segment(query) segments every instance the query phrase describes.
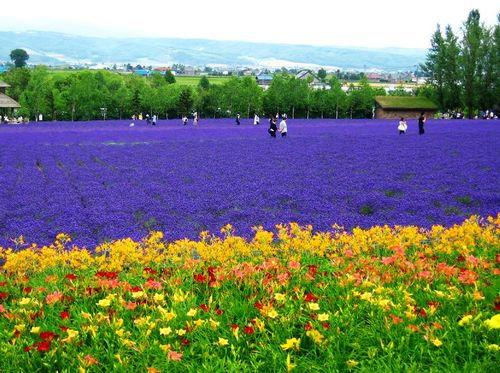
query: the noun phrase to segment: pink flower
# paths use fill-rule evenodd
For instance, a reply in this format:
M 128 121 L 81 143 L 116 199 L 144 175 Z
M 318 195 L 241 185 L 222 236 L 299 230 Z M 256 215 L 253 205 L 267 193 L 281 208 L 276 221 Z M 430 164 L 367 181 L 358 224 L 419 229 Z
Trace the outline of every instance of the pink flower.
M 174 361 L 180 361 L 182 359 L 183 355 L 183 353 L 174 351 L 169 351 L 167 356 L 169 360 Z

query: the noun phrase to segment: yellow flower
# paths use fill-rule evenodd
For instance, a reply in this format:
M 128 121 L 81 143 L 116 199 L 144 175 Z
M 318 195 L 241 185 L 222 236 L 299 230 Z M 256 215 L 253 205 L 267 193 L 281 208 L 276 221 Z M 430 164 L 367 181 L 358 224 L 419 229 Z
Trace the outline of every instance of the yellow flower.
M 213 318 L 210 318 L 209 323 L 210 323 L 210 327 L 214 330 L 216 330 L 218 327 L 220 323 L 220 322 L 217 321 L 212 319 Z
M 171 349 L 171 345 L 170 344 L 166 344 L 164 345 L 160 344 L 160 348 L 164 353 L 168 353 Z
M 490 329 L 500 329 L 500 314 L 497 314 L 485 321 L 484 322 L 485 326 Z
M 23 332 L 26 328 L 25 324 L 18 324 L 14 326 L 14 330 L 18 331 L 19 332 Z
M 300 337 L 299 339 L 295 338 L 289 338 L 291 339 L 287 339 L 286 343 L 282 344 L 281 343 L 281 348 L 286 351 L 287 350 L 294 349 L 299 350 L 300 348 Z
M 467 315 L 463 317 L 462 317 L 460 321 L 458 322 L 459 326 L 463 326 L 467 324 L 472 320 L 473 316 L 471 315 Z
M 205 320 L 199 319 L 198 319 L 194 321 L 194 325 L 197 327 L 201 327 L 205 322 Z
M 354 360 L 347 360 L 346 363 L 349 368 L 353 368 L 356 367 L 359 363 L 358 361 Z
M 318 315 L 318 320 L 322 322 L 324 321 L 328 321 L 329 319 L 329 314 L 325 313 L 322 313 Z
M 40 327 L 32 327 L 30 331 L 33 334 L 39 334 L 40 332 Z
M 314 329 L 313 329 L 306 332 L 306 335 L 311 338 L 314 342 L 318 344 L 322 344 L 324 341 L 324 336 L 318 331 Z
M 86 312 L 82 312 L 81 314 L 83 318 L 90 320 L 92 317 L 92 315 L 91 314 Z
M 133 292 L 132 294 L 132 298 L 137 299 L 142 297 L 146 294 L 142 291 L 136 291 L 138 292 Z
M 314 311 L 318 311 L 320 308 L 318 303 L 308 303 L 308 305 L 309 309 Z
M 176 333 L 178 336 L 182 336 L 186 334 L 186 330 L 184 329 L 178 329 L 176 332 Z
M 286 295 L 281 293 L 275 293 L 274 296 L 275 299 L 280 302 L 284 302 L 286 299 Z
M 436 346 L 436 347 L 440 347 L 443 344 L 442 341 L 441 342 L 438 338 L 435 338 L 431 339 L 432 344 Z
M 187 316 L 192 317 L 196 316 L 197 312 L 197 310 L 192 308 L 187 312 Z
M 171 334 L 172 330 L 170 327 L 165 327 L 167 328 L 161 328 L 159 329 L 160 335 L 167 335 Z
M 489 344 L 487 347 L 488 350 L 491 351 L 495 352 L 500 351 L 500 346 L 496 344 Z
M 19 302 L 20 305 L 22 306 L 29 305 L 27 304 L 31 303 L 31 298 L 22 298 Z
M 164 300 L 164 295 L 159 293 L 155 293 L 157 294 L 154 294 L 153 299 L 156 303 L 162 303 Z
M 263 321 L 258 318 L 255 318 L 254 320 L 254 324 L 257 328 L 258 329 L 261 331 L 263 331 L 265 329 L 265 325 Z
M 173 296 L 173 301 L 177 303 L 179 303 L 183 302 L 187 299 L 188 295 L 188 293 L 185 293 L 181 290 L 177 291 L 176 291 Z
M 61 341 L 63 342 L 68 342 L 68 343 L 74 340 L 79 334 L 80 333 L 76 330 L 68 329 L 66 331 L 68 335 L 67 336 L 66 338 Z
M 223 338 L 219 337 L 217 344 L 220 346 L 227 346 L 229 344 L 228 340 Z
M 99 306 L 105 308 L 110 306 L 111 305 L 111 301 L 108 299 L 104 299 L 100 300 L 97 304 Z

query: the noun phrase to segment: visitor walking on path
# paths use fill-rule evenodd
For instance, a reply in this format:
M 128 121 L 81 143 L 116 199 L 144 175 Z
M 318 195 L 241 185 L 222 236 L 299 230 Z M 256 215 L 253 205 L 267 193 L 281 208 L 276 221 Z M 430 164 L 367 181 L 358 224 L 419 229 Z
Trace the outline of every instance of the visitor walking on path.
M 269 121 L 270 126 L 269 127 L 268 131 L 271 137 L 276 138 L 276 134 L 277 130 L 276 121 L 275 117 L 271 115 Z
M 254 125 L 256 125 L 260 124 L 260 119 L 257 113 L 255 113 L 254 118 Z
M 286 124 L 287 116 L 285 115 L 283 115 L 282 120 L 280 123 L 279 128 L 280 133 L 283 138 L 287 136 L 287 122 Z
M 406 134 L 407 128 L 408 128 L 407 123 L 405 120 L 405 118 L 401 117 L 398 126 L 399 134 Z
M 424 123 L 425 125 L 426 119 L 425 112 L 422 112 L 418 120 L 419 131 L 419 135 L 423 135 L 425 132 L 424 127 Z
M 157 115 L 153 115 L 152 120 L 152 125 L 154 125 L 154 127 L 157 123 Z
M 236 124 L 236 125 L 240 125 L 241 124 L 240 121 L 240 114 L 238 113 L 236 117 L 236 122 L 235 120 Z

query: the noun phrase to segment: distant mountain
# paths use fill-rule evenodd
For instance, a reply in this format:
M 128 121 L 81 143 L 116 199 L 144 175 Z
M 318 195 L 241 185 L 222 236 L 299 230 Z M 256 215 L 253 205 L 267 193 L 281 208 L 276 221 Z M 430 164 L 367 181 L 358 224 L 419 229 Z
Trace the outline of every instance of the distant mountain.
M 11 50 L 17 48 L 26 49 L 30 55 L 29 63 L 39 63 L 53 65 L 78 64 L 102 64 L 125 63 L 153 65 L 166 65 L 177 63 L 194 66 L 211 65 L 261 67 L 306 67 L 322 66 L 334 68 L 394 71 L 411 70 L 424 60 L 426 51 L 419 49 L 387 48 L 379 49 L 343 47 L 295 45 L 195 39 L 161 38 L 100 38 L 39 31 L 15 32 L 0 32 L 0 60 L 7 60 Z

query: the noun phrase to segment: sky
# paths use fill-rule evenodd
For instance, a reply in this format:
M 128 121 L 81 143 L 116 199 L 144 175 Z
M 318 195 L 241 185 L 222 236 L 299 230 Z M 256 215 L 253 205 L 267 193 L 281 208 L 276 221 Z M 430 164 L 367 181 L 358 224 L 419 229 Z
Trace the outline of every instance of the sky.
M 348 46 L 375 48 L 395 47 L 408 48 L 428 48 L 430 37 L 438 24 L 451 24 L 457 31 L 472 7 L 479 9 L 484 21 L 492 26 L 496 21 L 496 16 L 500 11 L 500 3 L 494 0 L 337 0 L 187 0 L 150 0 L 146 1 L 114 0 L 23 0 L 22 4 L 16 1 L 3 1 L 0 11 L 0 31 L 43 30 L 90 36 L 109 37 L 165 37 L 198 38 L 315 45 Z

